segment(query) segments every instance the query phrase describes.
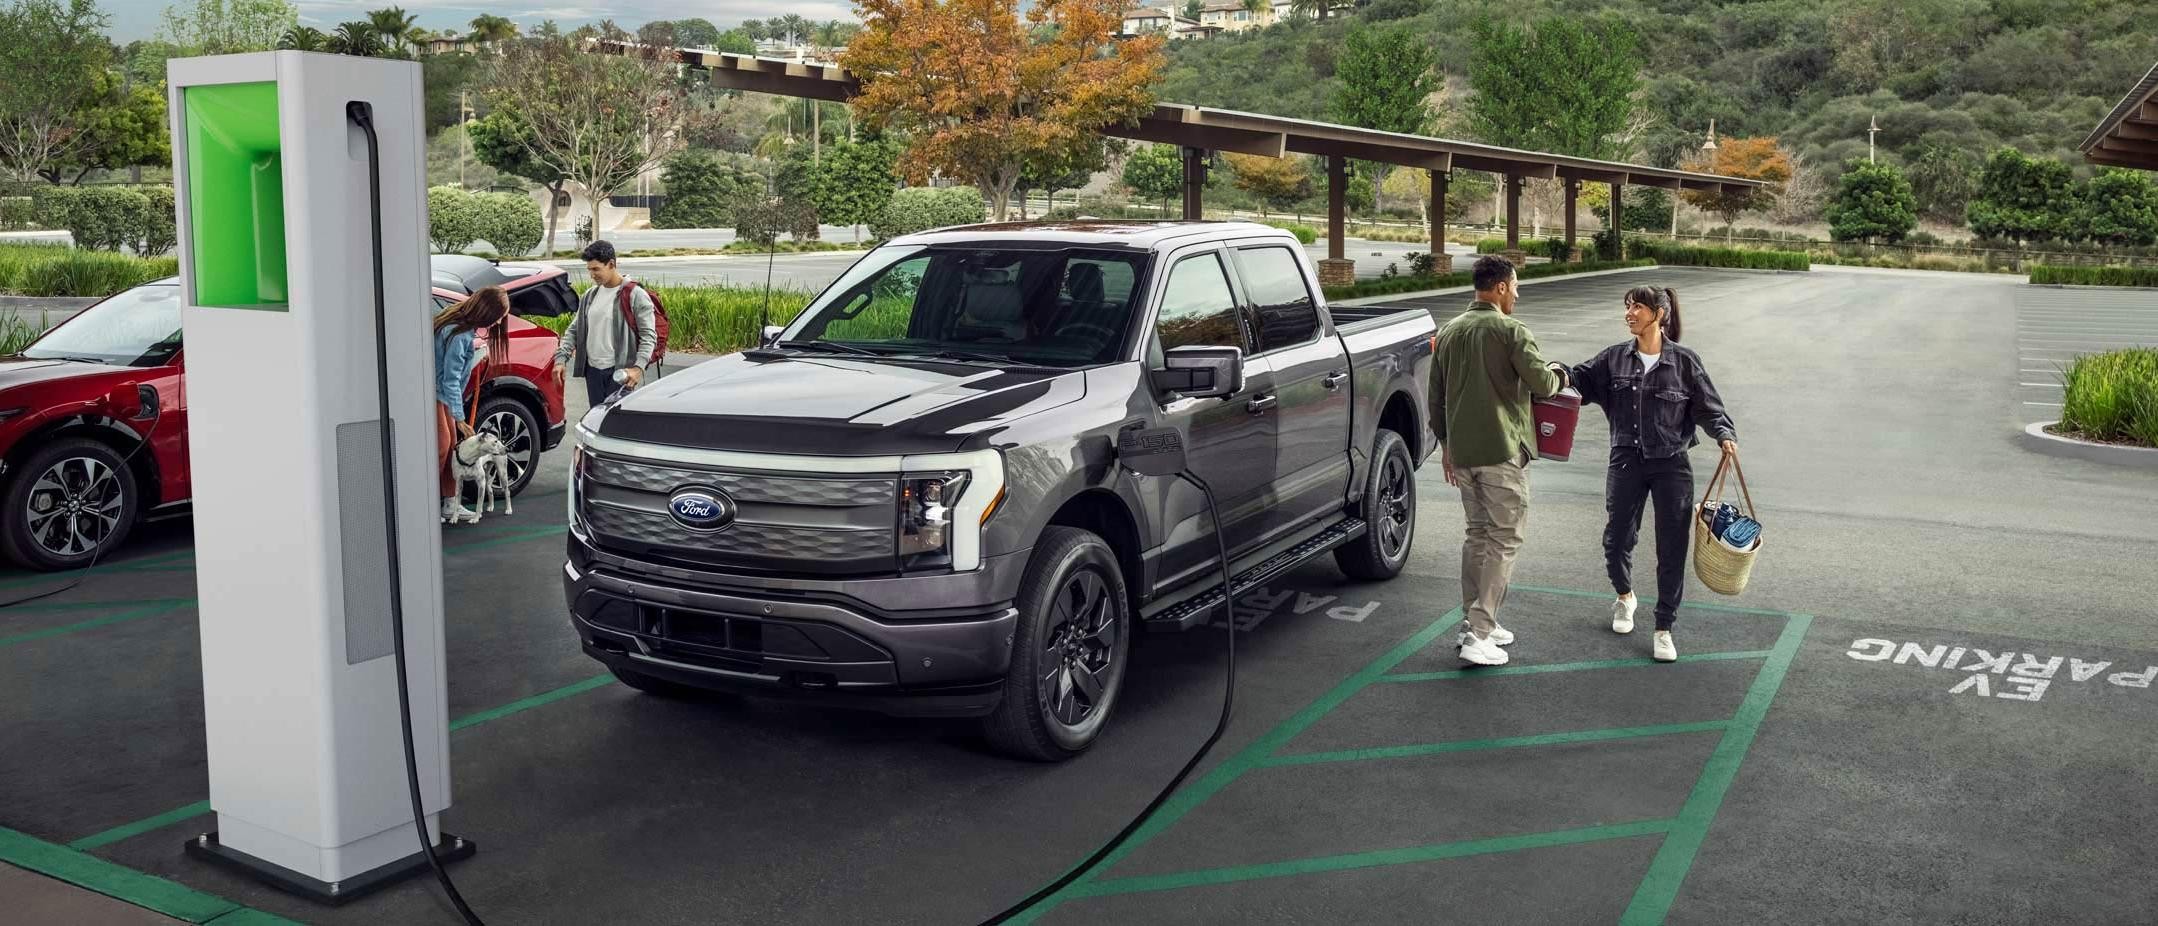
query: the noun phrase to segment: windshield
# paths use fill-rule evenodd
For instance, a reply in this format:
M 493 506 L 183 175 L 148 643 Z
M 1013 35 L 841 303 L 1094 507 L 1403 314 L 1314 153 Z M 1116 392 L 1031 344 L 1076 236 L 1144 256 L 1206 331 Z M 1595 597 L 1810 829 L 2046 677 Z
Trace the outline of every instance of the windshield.
M 1112 251 L 902 247 L 879 248 L 853 267 L 791 326 L 781 345 L 808 349 L 813 343 L 835 352 L 914 356 L 1066 367 L 1114 362 L 1123 347 L 1134 298 L 1147 263 L 1147 255 Z
M 40 359 L 73 359 L 127 366 L 155 366 L 168 362 L 181 346 L 181 287 L 174 285 L 146 285 L 122 292 L 82 312 L 56 327 L 22 352 L 25 357 Z

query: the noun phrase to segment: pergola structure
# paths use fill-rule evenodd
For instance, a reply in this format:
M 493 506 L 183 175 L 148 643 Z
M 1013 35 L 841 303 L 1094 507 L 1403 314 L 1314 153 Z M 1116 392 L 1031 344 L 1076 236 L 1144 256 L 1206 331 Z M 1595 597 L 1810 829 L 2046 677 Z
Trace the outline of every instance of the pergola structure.
M 2158 171 L 2158 66 L 2154 66 L 2084 140 L 2079 147 L 2086 159 L 2095 164 Z
M 1763 188 L 1762 181 L 1513 149 L 1489 145 L 1228 110 L 1164 103 L 1134 124 L 1105 127 L 1106 136 L 1178 146 L 1184 154 L 1183 217 L 1200 219 L 1206 167 L 1213 151 L 1279 157 L 1293 152 L 1323 157 L 1327 163 L 1329 257 L 1320 265 L 1321 280 L 1329 284 L 1353 282 L 1353 264 L 1344 254 L 1346 176 L 1349 159 L 1379 162 L 1430 172 L 1431 251 L 1442 271 L 1450 269 L 1443 233 L 1448 182 L 1453 169 L 1484 171 L 1504 177 L 1507 254 L 1519 264 L 1520 197 L 1529 178 L 1562 180 L 1565 193 L 1564 234 L 1570 247 L 1576 239 L 1577 199 L 1584 183 L 1610 184 L 1612 216 L 1623 214 L 1623 188 L 1630 185 L 1679 190 L 1731 191 Z M 840 66 L 694 49 L 677 49 L 673 54 L 682 65 L 708 72 L 714 87 L 840 102 L 853 97 L 860 84 Z M 598 49 L 612 54 L 645 53 L 645 47 L 630 42 L 601 41 Z

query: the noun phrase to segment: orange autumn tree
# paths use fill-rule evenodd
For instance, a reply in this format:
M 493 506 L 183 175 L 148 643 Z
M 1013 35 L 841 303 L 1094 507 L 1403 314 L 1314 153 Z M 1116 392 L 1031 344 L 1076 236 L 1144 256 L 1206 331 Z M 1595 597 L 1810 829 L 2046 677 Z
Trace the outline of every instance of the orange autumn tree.
M 1779 146 L 1777 137 L 1723 138 L 1713 151 L 1696 153 L 1682 164 L 1683 169 L 1739 178 L 1767 181 L 1771 186 L 1761 191 L 1738 189 L 1726 191 L 1685 191 L 1682 195 L 1687 202 L 1721 217 L 1727 226 L 1727 238 L 1734 236 L 1736 220 L 1743 212 L 1768 208 L 1781 192 L 1781 185 L 1793 177 L 1793 164 L 1788 154 Z
M 862 84 L 851 105 L 866 126 L 903 134 L 911 143 L 897 166 L 910 183 L 921 184 L 934 172 L 976 185 L 988 197 L 994 218 L 1005 219 L 1015 188 L 1030 166 L 1078 161 L 1106 126 L 1134 123 L 1154 105 L 1150 87 L 1162 64 L 1162 39 L 1156 35 L 1117 41 L 1126 0 L 1038 0 L 1022 15 L 1015 0 L 859 0 L 857 9 L 865 26 L 840 61 Z

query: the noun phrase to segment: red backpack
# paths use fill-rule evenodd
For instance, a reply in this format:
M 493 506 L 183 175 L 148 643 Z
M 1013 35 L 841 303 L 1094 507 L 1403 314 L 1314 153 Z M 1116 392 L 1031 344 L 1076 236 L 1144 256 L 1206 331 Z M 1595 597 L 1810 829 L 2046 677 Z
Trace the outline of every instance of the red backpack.
M 634 281 L 628 281 L 619 289 L 617 297 L 619 311 L 633 333 L 636 329 L 632 296 L 632 288 L 643 289 L 653 304 L 656 339 L 656 344 L 651 361 L 656 365 L 664 360 L 668 344 L 670 327 L 667 313 L 658 293 Z

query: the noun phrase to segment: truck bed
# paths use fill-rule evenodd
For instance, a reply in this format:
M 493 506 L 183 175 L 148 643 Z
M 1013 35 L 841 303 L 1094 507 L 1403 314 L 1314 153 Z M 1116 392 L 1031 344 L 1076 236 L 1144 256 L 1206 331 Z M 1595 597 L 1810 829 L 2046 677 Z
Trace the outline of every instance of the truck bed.
M 1327 310 L 1334 322 L 1338 332 L 1345 335 L 1381 327 L 1401 319 L 1397 317 L 1408 314 L 1429 315 L 1425 309 L 1413 307 L 1374 306 L 1353 306 L 1328 304 Z

